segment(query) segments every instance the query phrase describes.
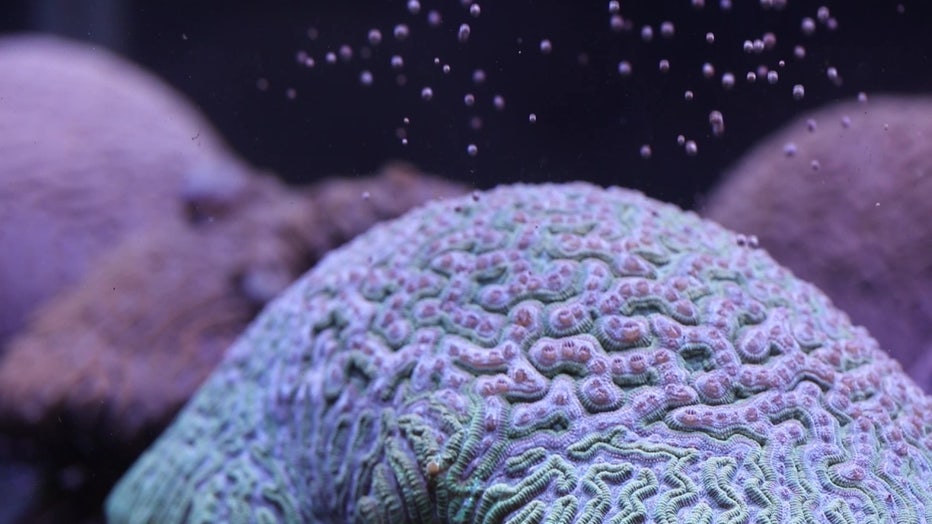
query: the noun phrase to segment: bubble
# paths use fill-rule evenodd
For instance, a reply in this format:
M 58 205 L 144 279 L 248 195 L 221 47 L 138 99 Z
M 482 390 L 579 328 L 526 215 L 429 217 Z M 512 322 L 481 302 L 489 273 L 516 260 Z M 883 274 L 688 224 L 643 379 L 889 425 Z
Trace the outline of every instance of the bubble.
M 684 146 L 686 154 L 690 156 L 696 156 L 698 153 L 698 148 L 697 143 L 693 140 L 687 140 Z
M 374 28 L 369 30 L 367 37 L 369 43 L 375 46 L 380 44 L 382 41 L 382 32 Z
M 669 21 L 665 21 L 661 23 L 660 30 L 662 37 L 668 39 L 672 38 L 675 34 L 675 27 L 673 23 Z
M 714 44 L 715 40 L 715 34 L 711 32 L 707 32 L 705 36 L 705 39 L 708 44 Z
M 551 41 L 547 39 L 543 39 L 540 43 L 540 49 L 541 53 L 546 55 L 552 53 L 552 45 Z
M 715 70 L 714 66 L 710 63 L 707 62 L 702 65 L 702 74 L 705 78 L 709 79 L 715 76 Z
M 626 60 L 621 60 L 618 64 L 617 68 L 620 75 L 625 76 L 630 76 L 632 72 L 632 66 L 630 62 Z
M 399 41 L 402 41 L 407 39 L 410 33 L 409 27 L 405 24 L 399 24 L 394 27 L 393 32 L 394 38 Z
M 665 73 L 669 71 L 670 69 L 670 64 L 669 60 L 665 59 L 661 59 L 658 66 L 660 72 Z
M 620 32 L 626 28 L 626 25 L 623 18 L 619 15 L 614 15 L 610 17 L 609 24 L 610 29 L 615 32 Z
M 831 16 L 830 13 L 829 8 L 825 6 L 820 6 L 817 10 L 817 20 L 822 23 L 827 23 Z
M 722 77 L 722 85 L 727 91 L 734 87 L 735 83 L 735 78 L 733 74 L 727 71 Z
M 467 154 L 470 156 L 475 157 L 478 153 L 478 147 L 474 144 L 468 144 L 467 149 Z
M 649 42 L 653 40 L 653 29 L 648 25 L 644 25 L 641 30 L 641 39 L 645 42 Z
M 479 5 L 480 4 L 474 4 L 470 6 L 469 11 L 470 15 L 475 18 L 479 17 L 481 13 L 481 9 Z
M 804 35 L 809 36 L 815 33 L 816 27 L 816 23 L 811 17 L 807 17 L 802 20 L 801 25 L 801 29 Z
M 473 94 L 469 93 L 464 96 L 464 104 L 468 107 L 472 107 L 475 103 L 475 97 Z
M 421 91 L 421 98 L 425 101 L 430 101 L 433 97 L 434 93 L 431 87 L 424 87 Z
M 769 70 L 766 75 L 767 81 L 771 84 L 775 84 L 779 81 L 779 76 L 777 72 L 773 70 Z
M 792 91 L 793 98 L 796 100 L 802 100 L 805 95 L 805 87 L 801 84 L 797 84 L 793 86 Z
M 537 122 L 537 116 L 535 113 L 531 113 L 528 115 L 528 119 L 529 123 L 533 124 Z
M 365 86 L 370 86 L 373 82 L 373 75 L 369 70 L 365 70 L 360 73 L 360 83 Z
M 645 144 L 640 147 L 639 152 L 640 155 L 642 159 L 650 159 L 652 155 L 652 150 L 650 146 L 651 145 Z
M 417 0 L 409 0 L 407 3 L 407 8 L 409 12 L 413 15 L 415 15 L 419 13 L 421 9 L 421 3 Z
M 725 130 L 724 119 L 723 115 L 719 110 L 714 110 L 709 113 L 709 123 L 711 127 L 714 136 L 722 136 Z
M 493 105 L 498 111 L 504 110 L 505 106 L 505 100 L 502 95 L 496 94 L 493 98 Z
M 620 10 L 620 2 L 617 0 L 612 0 L 608 2 L 608 7 L 609 13 L 610 13 L 614 14 L 619 12 Z
M 471 33 L 471 29 L 469 25 L 464 23 L 459 26 L 457 37 L 460 43 L 464 43 L 468 42 Z
M 396 70 L 400 69 L 404 67 L 404 58 L 399 55 L 393 55 L 390 60 L 390 64 L 392 68 Z

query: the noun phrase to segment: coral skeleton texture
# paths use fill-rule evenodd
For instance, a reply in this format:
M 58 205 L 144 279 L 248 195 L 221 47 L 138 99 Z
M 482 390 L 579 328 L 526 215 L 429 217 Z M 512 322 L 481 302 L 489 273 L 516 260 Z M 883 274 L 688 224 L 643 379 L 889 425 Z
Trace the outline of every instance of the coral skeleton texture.
M 486 523 L 705 522 L 932 522 L 932 401 L 870 337 L 817 290 L 726 229 L 632 191 L 581 184 L 512 186 L 431 204 L 380 226 L 329 255 L 261 313 L 175 422 L 119 483 L 106 502 L 112 522 L 482 522 Z

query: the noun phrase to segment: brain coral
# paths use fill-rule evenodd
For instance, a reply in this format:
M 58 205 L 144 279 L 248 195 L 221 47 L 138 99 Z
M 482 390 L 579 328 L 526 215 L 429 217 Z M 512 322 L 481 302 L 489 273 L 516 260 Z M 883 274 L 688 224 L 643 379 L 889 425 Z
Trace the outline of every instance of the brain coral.
M 857 323 L 864 325 L 926 391 L 932 394 L 932 97 L 874 97 L 867 104 L 850 101 L 833 105 L 794 121 L 760 144 L 737 165 L 711 197 L 703 213 L 727 227 L 758 236 L 762 246 L 780 262 L 802 278 L 813 282 Z
M 376 228 L 330 255 L 261 313 L 167 432 L 133 467 L 109 496 L 106 509 L 113 522 L 482 522 L 486 523 L 691 522 L 932 522 L 932 402 L 862 328 L 855 326 L 822 294 L 725 229 L 634 192 L 573 184 L 503 187 L 488 193 L 432 204 Z

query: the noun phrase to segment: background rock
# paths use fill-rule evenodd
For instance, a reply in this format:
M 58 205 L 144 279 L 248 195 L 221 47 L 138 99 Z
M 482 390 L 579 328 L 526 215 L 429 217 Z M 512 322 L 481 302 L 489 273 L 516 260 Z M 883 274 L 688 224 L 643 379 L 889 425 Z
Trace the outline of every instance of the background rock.
M 209 124 L 192 105 L 148 73 L 102 49 L 48 37 L 33 36 L 0 38 L 0 211 L 0 304 L 0 344 L 25 322 L 31 310 L 84 275 L 95 258 L 130 234 L 181 212 L 180 192 L 186 184 L 204 185 L 188 179 L 212 176 L 211 191 L 221 191 L 241 184 L 243 167 L 226 149 Z

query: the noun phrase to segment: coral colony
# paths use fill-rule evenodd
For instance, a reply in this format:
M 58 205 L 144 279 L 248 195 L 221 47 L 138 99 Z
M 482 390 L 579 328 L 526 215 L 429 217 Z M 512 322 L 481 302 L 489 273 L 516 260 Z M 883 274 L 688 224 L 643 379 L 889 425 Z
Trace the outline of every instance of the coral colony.
M 932 521 L 932 402 L 862 328 L 855 326 L 814 287 L 793 276 L 743 236 L 632 191 L 579 184 L 518 185 L 431 204 L 379 226 L 332 253 L 260 315 L 176 421 L 117 485 L 106 506 L 113 522 L 483 522 L 487 523 L 756 522 L 880 523 Z

